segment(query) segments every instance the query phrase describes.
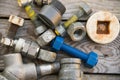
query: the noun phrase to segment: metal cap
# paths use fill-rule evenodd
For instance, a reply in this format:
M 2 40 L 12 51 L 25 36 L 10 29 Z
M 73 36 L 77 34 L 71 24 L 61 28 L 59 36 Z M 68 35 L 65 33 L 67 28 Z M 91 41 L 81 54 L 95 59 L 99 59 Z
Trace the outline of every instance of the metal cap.
M 58 10 L 61 14 L 62 16 L 66 10 L 65 6 L 59 1 L 58 0 L 54 0 L 53 2 L 52 0 L 51 6 L 52 4 L 55 8 L 59 9 Z

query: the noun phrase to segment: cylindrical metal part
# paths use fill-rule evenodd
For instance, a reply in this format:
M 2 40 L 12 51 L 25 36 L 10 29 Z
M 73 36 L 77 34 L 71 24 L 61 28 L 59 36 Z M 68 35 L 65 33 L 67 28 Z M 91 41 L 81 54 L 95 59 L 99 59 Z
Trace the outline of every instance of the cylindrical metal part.
M 39 13 L 39 17 L 45 24 L 53 29 L 58 25 L 61 19 L 61 18 L 65 11 L 66 10 L 63 4 L 57 0 L 53 1 L 50 5 L 46 5 L 41 9 Z
M 51 64 L 47 64 L 39 66 L 37 66 L 38 71 L 41 72 L 39 75 L 42 76 L 54 73 L 58 72 L 60 68 L 60 64 L 58 62 Z
M 82 80 L 82 74 L 83 76 L 81 69 L 80 71 L 80 66 L 81 62 L 80 59 L 76 58 L 64 58 L 62 59 L 61 60 L 61 69 L 59 73 L 59 79 L 57 80 Z

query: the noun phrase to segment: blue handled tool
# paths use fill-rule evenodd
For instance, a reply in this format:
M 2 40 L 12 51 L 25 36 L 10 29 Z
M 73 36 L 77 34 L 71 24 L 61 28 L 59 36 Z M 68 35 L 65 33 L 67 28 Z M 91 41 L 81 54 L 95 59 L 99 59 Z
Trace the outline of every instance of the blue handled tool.
M 88 67 L 93 67 L 97 64 L 98 60 L 98 56 L 95 52 L 91 52 L 88 54 L 85 53 L 79 50 L 68 45 L 64 43 L 64 39 L 61 37 L 57 36 L 52 42 L 51 45 L 54 50 L 59 51 L 60 50 L 65 52 L 75 57 L 82 59 Z

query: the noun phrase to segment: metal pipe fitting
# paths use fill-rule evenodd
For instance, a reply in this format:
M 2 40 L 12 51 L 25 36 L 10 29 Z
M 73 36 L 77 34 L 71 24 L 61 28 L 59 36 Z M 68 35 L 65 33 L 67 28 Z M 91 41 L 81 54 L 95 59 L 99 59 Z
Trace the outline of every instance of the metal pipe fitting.
M 15 54 L 9 54 L 4 56 L 5 63 L 6 67 L 3 73 L 3 77 L 4 75 L 7 79 L 12 80 L 38 80 L 39 78 L 39 77 L 50 74 L 54 73 L 58 71 L 60 67 L 60 65 L 61 64 L 57 63 L 50 64 L 38 65 L 33 64 L 35 63 L 23 64 L 21 55 L 17 53 Z
M 50 29 L 47 30 L 47 31 L 42 34 L 42 35 L 37 38 L 37 41 L 38 43 L 41 47 L 46 45 L 50 43 L 56 36 L 56 34 Z
M 115 15 L 107 11 L 101 11 L 97 12 L 90 17 L 87 22 L 86 27 L 86 28 L 88 35 L 91 39 L 92 40 L 97 43 L 102 44 L 106 44 L 111 42 L 116 39 L 119 34 L 120 30 L 120 25 L 119 21 Z
M 64 39 L 63 38 L 58 36 L 58 37 L 55 38 L 51 43 L 52 48 L 57 51 L 59 51 L 60 50 L 65 52 L 77 58 L 79 58 L 83 60 L 85 62 L 86 66 L 91 67 L 93 67 L 97 64 L 98 60 L 98 56 L 95 52 L 91 52 L 88 54 L 86 54 L 86 53 L 79 50 L 68 45 L 64 43 Z
M 14 48 L 16 53 L 17 52 L 21 52 L 22 55 L 36 59 L 36 58 L 47 62 L 54 62 L 56 58 L 56 53 L 42 49 L 41 49 L 39 45 L 33 41 L 25 40 L 21 38 L 17 40 L 13 40 L 8 38 L 2 38 L 1 41 L 1 43 L 7 46 L 15 47 Z
M 34 0 L 35 4 L 39 5 L 38 6 L 48 5 L 54 0 Z
M 79 22 L 75 22 L 77 23 L 72 23 L 68 29 L 67 28 L 67 32 L 70 37 L 73 41 L 78 41 L 82 40 L 85 36 L 86 34 L 86 30 L 84 26 Z
M 62 36 L 62 37 L 66 35 L 67 31 L 66 30 L 71 24 L 75 22 L 82 16 L 86 14 L 86 15 L 90 15 L 88 14 L 92 13 L 92 11 L 88 4 L 84 2 L 81 2 L 80 4 L 79 11 L 71 17 L 65 22 L 61 25 L 55 28 L 55 33 L 58 35 Z
M 48 26 L 53 29 L 56 28 L 54 27 L 58 25 L 60 21 L 62 16 L 64 13 L 66 9 L 63 4 L 59 1 L 57 0 L 53 0 L 55 1 L 52 1 L 50 5 L 48 5 L 42 6 L 44 7 L 40 10 L 39 14 L 39 18 Z
M 83 74 L 84 73 L 80 70 L 80 66 L 81 62 L 80 59 L 76 58 L 65 58 L 61 59 L 61 68 L 59 74 L 59 79 L 57 80 L 82 80 Z

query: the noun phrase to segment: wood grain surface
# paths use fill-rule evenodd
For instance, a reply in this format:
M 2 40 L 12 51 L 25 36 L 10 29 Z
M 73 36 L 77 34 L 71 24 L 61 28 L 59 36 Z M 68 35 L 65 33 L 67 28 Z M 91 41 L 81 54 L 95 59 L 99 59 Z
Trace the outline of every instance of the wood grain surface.
M 85 73 L 89 73 L 90 74 L 86 74 L 87 80 L 120 80 L 120 33 L 119 36 L 113 42 L 109 44 L 103 45 L 98 44 L 90 40 L 91 39 L 87 36 L 81 41 L 77 42 L 73 42 L 68 36 L 65 40 L 66 43 L 87 53 L 91 52 L 89 51 L 93 51 L 95 52 L 99 55 L 99 59 L 98 63 L 94 68 L 90 69 L 86 67 L 82 64 L 81 63 L 81 68 Z M 17 0 L 0 0 L 0 32 L 4 37 L 7 35 L 7 31 L 11 25 L 8 21 L 8 18 L 10 14 L 12 14 L 17 15 L 26 19 L 25 22 L 24 26 L 19 28 L 17 33 L 15 37 L 15 38 L 19 38 L 20 37 L 26 39 L 30 39 L 35 40 L 36 38 L 35 34 L 34 33 L 34 26 L 30 20 L 28 20 L 28 18 L 23 8 L 20 8 L 17 3 Z M 79 7 L 79 3 L 82 1 L 84 1 L 88 3 L 92 9 L 93 11 L 93 13 L 100 10 L 107 10 L 115 14 L 120 21 L 120 0 L 60 0 L 66 7 L 67 8 L 66 12 L 63 16 L 62 20 L 66 20 L 71 16 L 78 11 Z M 60 61 L 61 58 L 68 57 L 72 57 L 63 52 L 58 52 L 57 59 L 56 61 Z M 55 75 L 52 75 L 50 76 L 43 77 L 42 79 L 39 80 L 57 80 L 57 76 Z M 89 16 L 85 17 L 79 19 L 82 20 L 82 21 L 85 26 L 86 21 Z M 119 74 L 117 75 L 101 75 L 101 73 L 108 74 Z M 2 45 L 0 45 L 0 52 L 4 51 Z M 37 11 L 35 12 L 39 12 L 40 9 L 38 8 L 33 8 Z M 85 78 L 84 80 L 86 80 Z M 90 75 L 91 74 L 93 75 Z

